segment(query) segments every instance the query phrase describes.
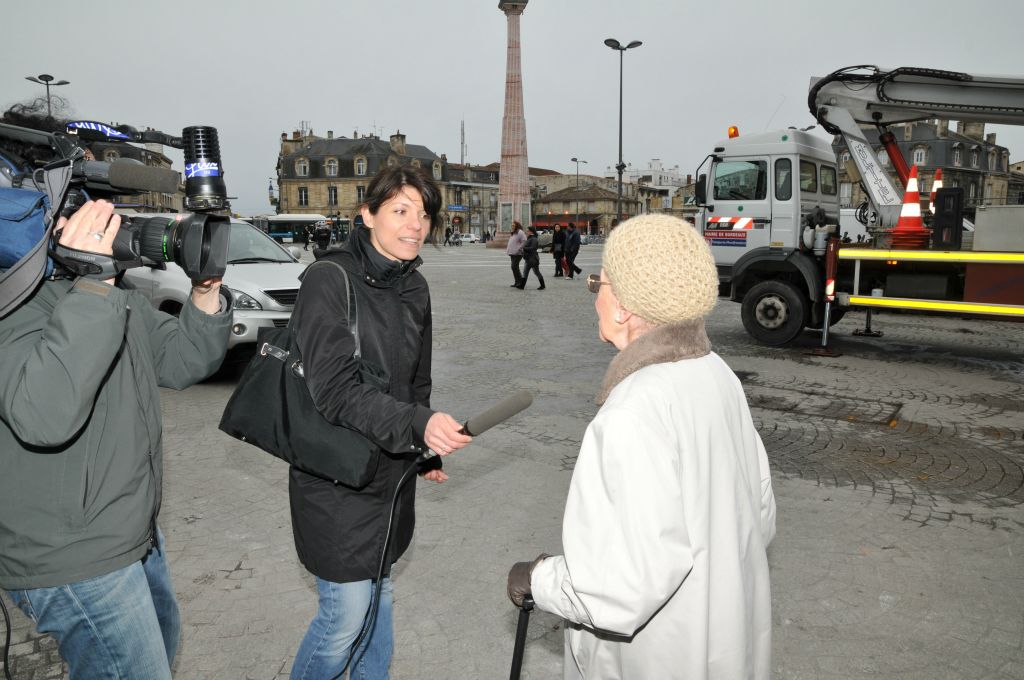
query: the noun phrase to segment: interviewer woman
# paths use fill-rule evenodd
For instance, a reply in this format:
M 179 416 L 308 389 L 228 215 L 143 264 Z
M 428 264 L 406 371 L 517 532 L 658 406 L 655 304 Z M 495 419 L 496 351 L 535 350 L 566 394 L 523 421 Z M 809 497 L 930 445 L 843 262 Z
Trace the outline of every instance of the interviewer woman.
M 530 591 L 538 607 L 566 618 L 565 679 L 610 680 L 658 679 L 767 680 L 770 676 L 771 603 L 766 548 L 775 533 L 775 506 L 766 454 L 750 415 L 740 382 L 711 348 L 703 322 L 715 303 L 719 281 L 705 240 L 688 224 L 668 215 L 646 215 L 629 220 L 612 231 L 604 248 L 602 273 L 588 278 L 588 286 L 596 295 L 599 337 L 620 350 L 609 366 L 597 401 L 602 406 L 586 431 L 572 478 L 563 523 L 563 555 L 515 564 L 508 577 L 508 594 L 517 605 Z
M 356 490 L 291 469 L 289 489 L 295 545 L 301 562 L 316 578 L 319 608 L 300 645 L 291 673 L 292 679 L 325 680 L 341 674 L 369 609 L 393 496 L 400 478 L 415 462 L 417 450 L 428 448 L 443 456 L 471 442 L 450 415 L 429 409 L 431 386 L 431 307 L 427 282 L 417 270 L 425 237 L 438 232 L 441 194 L 432 180 L 417 167 L 399 166 L 380 170 L 368 187 L 361 214 L 365 226 L 355 229 L 342 247 L 324 256 L 343 267 L 355 292 L 362 357 L 390 372 L 390 389 L 385 393 L 360 383 L 348 319 L 345 279 L 336 266 L 313 266 L 304 277 L 291 322 L 305 366 L 305 375 L 316 407 L 328 420 L 355 427 L 389 454 L 382 455 L 377 473 L 366 489 Z M 409 546 L 414 528 L 414 482 L 401 490 L 375 624 L 355 653 L 349 677 L 374 680 L 387 679 L 393 644 L 390 568 Z M 424 476 L 439 483 L 448 477 L 438 468 Z

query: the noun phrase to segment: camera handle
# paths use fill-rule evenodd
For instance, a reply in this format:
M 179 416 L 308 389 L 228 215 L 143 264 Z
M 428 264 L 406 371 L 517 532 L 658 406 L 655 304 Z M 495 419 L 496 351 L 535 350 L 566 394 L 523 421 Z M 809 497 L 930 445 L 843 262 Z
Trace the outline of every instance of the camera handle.
M 49 254 L 51 258 L 75 275 L 102 280 L 114 277 L 119 274 L 127 268 L 123 263 L 116 260 L 111 256 L 70 248 L 59 243 L 54 247 L 50 249 Z

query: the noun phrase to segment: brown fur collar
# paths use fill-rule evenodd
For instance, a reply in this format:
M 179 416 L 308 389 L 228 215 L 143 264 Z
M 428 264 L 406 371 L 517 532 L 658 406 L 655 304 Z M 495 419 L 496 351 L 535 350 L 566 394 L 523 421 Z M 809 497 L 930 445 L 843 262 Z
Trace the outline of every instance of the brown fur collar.
M 649 365 L 702 357 L 711 352 L 711 344 L 706 332 L 703 319 L 679 324 L 660 326 L 648 331 L 632 342 L 612 360 L 606 373 L 596 402 L 599 406 L 604 403 L 613 389 L 631 374 Z

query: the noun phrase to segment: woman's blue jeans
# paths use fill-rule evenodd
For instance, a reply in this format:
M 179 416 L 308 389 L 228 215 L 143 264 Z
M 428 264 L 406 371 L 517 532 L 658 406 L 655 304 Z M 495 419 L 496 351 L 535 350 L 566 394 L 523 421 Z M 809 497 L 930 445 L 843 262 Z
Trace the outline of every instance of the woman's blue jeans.
M 171 680 L 170 668 L 176 654 L 180 632 L 180 620 L 165 554 L 163 536 L 158 531 L 158 548 L 153 550 L 142 560 L 105 575 L 58 587 L 8 591 L 10 596 L 23 612 L 33 620 L 39 632 L 50 634 L 58 643 L 60 654 L 68 665 L 71 680 Z
M 367 615 L 375 583 L 370 580 L 346 583 L 336 583 L 316 577 L 319 601 L 317 612 L 300 645 L 290 675 L 291 680 L 328 680 L 338 675 L 347 662 L 351 646 L 359 632 Z M 354 680 L 388 680 L 393 646 L 392 616 L 393 594 L 390 577 L 382 581 L 380 605 L 374 627 L 356 653 L 356 663 L 350 667 L 348 677 Z

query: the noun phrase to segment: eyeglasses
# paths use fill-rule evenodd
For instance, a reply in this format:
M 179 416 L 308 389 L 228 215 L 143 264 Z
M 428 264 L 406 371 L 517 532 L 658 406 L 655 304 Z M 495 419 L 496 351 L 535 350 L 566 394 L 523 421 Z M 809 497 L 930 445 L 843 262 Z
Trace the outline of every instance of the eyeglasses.
M 595 294 L 599 293 L 601 285 L 611 285 L 611 283 L 607 281 L 602 281 L 599 274 L 590 274 L 587 278 L 587 286 L 590 291 Z

